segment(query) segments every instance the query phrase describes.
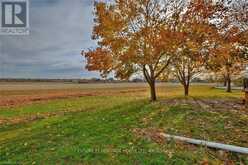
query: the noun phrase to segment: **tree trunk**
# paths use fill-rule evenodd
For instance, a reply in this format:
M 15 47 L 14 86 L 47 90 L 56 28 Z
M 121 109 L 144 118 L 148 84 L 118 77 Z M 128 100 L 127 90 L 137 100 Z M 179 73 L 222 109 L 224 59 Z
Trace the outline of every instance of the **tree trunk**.
M 184 95 L 187 96 L 189 95 L 189 85 L 184 85 Z
M 152 73 L 152 76 L 150 76 L 148 75 L 146 70 L 144 66 L 143 68 L 143 73 L 146 80 L 149 85 L 150 89 L 150 97 L 151 101 L 156 101 L 157 100 L 156 95 L 155 80 L 156 80 L 153 75 Z
M 229 74 L 227 77 L 227 85 L 226 92 L 232 92 L 231 87 L 231 78 Z
M 153 80 L 150 84 L 149 82 L 150 90 L 150 97 L 151 101 L 156 101 L 157 100 L 156 93 L 155 80 Z
M 248 79 L 246 77 L 243 81 L 244 85 L 243 84 L 244 88 L 244 89 L 248 89 Z
M 224 78 L 224 87 L 228 86 L 227 85 L 227 80 L 228 79 Z

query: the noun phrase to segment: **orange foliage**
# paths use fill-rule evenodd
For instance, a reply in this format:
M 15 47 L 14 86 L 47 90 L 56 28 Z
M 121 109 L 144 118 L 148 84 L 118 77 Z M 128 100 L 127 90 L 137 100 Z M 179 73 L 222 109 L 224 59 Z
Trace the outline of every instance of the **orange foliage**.
M 181 0 L 176 1 L 172 0 L 164 0 L 163 2 L 158 0 L 141 0 L 137 1 L 131 0 L 116 0 L 113 2 L 95 2 L 95 12 L 94 27 L 92 35 L 93 39 L 98 41 L 98 48 L 81 53 L 86 57 L 87 63 L 87 69 L 100 71 L 103 77 L 112 71 L 114 72 L 116 77 L 123 79 L 127 79 L 132 75 L 136 73 L 143 73 L 144 77 L 150 86 L 151 90 L 151 99 L 156 101 L 155 82 L 168 68 L 171 65 L 184 75 L 180 80 L 183 78 L 189 81 L 197 71 L 207 63 L 211 66 L 225 65 L 227 60 L 229 62 L 230 57 L 235 57 L 235 63 L 239 62 L 236 52 L 236 43 L 247 43 L 247 32 L 245 37 L 240 37 L 240 27 L 230 26 L 230 19 L 228 19 L 231 12 L 225 8 L 224 3 L 217 3 L 213 0 L 192 0 L 188 2 Z M 219 18 L 221 24 L 216 23 Z M 186 72 L 191 77 L 185 76 Z M 235 16 L 239 18 L 243 18 L 243 16 Z M 185 69 L 186 65 L 188 69 Z

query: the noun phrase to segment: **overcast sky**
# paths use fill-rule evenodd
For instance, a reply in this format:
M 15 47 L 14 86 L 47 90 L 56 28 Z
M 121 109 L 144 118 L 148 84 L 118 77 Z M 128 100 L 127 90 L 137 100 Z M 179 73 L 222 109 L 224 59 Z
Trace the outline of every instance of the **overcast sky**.
M 80 53 L 82 49 L 92 48 L 96 46 L 95 42 L 91 40 L 91 34 L 93 22 L 93 7 L 92 0 L 30 0 L 30 35 L 24 36 L 4 36 L 0 35 L 0 66 L 1 72 L 0 77 L 19 78 L 84 78 L 97 77 L 100 75 L 95 72 L 89 72 L 84 69 L 85 62 Z

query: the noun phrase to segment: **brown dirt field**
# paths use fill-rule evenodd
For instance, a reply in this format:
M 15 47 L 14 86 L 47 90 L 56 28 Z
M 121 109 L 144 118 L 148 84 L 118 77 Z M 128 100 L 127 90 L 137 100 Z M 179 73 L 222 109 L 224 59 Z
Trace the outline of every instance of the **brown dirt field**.
M 9 91 L 7 92 L 20 91 L 39 90 L 72 90 L 70 89 L 79 90 L 84 90 L 91 89 L 89 90 L 100 89 L 110 89 L 129 88 L 134 88 L 147 87 L 147 83 L 100 83 L 85 83 L 81 84 L 73 83 L 50 82 L 0 82 L 0 91 Z M 165 84 L 164 83 L 159 83 L 156 85 L 160 86 Z
M 56 92 L 54 93 L 43 94 L 23 95 L 15 95 L 3 97 L 0 100 L 0 106 L 14 106 L 26 104 L 29 104 L 33 102 L 44 101 L 56 99 L 62 99 L 66 98 L 75 97 L 92 96 L 96 94 L 92 93 L 82 93 L 78 92 L 72 93 L 74 92 L 69 93 L 65 92 Z
M 16 83 L 7 83 L 0 82 L 0 107 L 7 107 L 5 106 L 11 107 L 20 105 L 31 104 L 35 102 L 47 101 L 57 99 L 74 98 L 78 97 L 91 96 L 100 96 L 123 95 L 128 95 L 131 93 L 135 93 L 135 95 L 143 95 L 147 90 L 145 83 L 132 83 L 100 84 L 83 84 L 61 83 L 35 83 L 37 82 L 31 83 L 20 83 L 22 82 Z
M 105 91 L 107 90 L 90 91 L 92 92 L 86 91 L 46 91 L 48 92 L 40 91 L 33 91 L 32 94 L 17 94 L 6 96 L 2 96 L 0 100 L 0 107 L 6 106 L 10 106 L 9 107 L 27 104 L 30 104 L 34 102 L 38 102 L 51 100 L 58 99 L 72 98 L 88 96 L 104 96 L 119 95 L 123 95 L 127 94 L 127 95 L 133 92 L 134 93 L 139 93 L 146 92 L 146 89 L 139 89 L 135 90 L 113 90 Z
M 60 99 L 81 97 L 88 96 L 102 96 L 125 95 L 129 96 L 132 95 L 144 97 L 149 97 L 149 86 L 145 83 L 97 83 L 85 84 L 61 83 L 53 82 L 55 83 L 37 82 L 0 82 L 0 107 L 25 105 L 26 104 L 31 104 L 35 102 L 50 101 L 48 100 Z M 168 93 L 178 95 L 174 92 L 175 88 L 181 88 L 174 84 L 166 83 L 168 84 L 162 83 L 157 83 L 157 87 L 161 89 L 157 91 L 163 96 L 167 96 Z M 180 89 L 179 96 L 182 90 Z

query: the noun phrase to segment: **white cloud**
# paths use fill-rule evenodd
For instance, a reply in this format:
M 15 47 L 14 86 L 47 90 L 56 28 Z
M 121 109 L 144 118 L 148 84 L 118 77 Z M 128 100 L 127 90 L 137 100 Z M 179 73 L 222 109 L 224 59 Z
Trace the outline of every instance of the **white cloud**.
M 99 75 L 95 72 L 89 72 L 83 69 L 84 61 L 80 54 L 81 50 L 84 49 L 95 46 L 95 42 L 91 40 L 91 34 L 93 22 L 93 5 L 91 0 L 46 0 L 30 0 L 30 25 L 31 31 L 29 36 L 0 36 L 0 47 L 1 73 L 0 77 L 22 77 L 41 78 L 39 77 L 67 78 L 94 77 Z

